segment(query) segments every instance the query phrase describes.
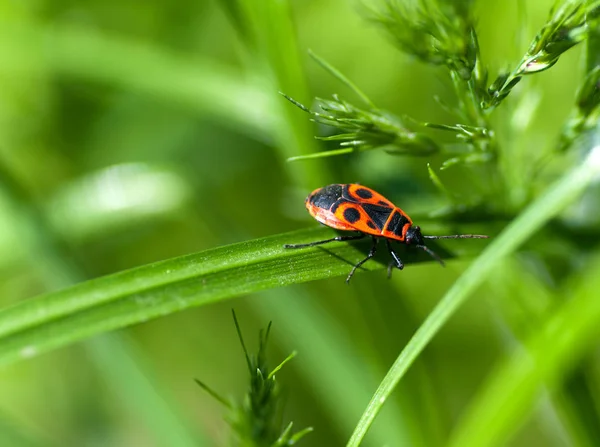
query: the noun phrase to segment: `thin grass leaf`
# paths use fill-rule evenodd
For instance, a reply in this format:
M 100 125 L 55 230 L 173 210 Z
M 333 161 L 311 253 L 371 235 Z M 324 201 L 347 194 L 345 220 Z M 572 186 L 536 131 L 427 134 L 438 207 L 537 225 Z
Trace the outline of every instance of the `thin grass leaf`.
M 329 151 L 319 152 L 312 154 L 297 156 L 288 158 L 287 161 L 289 162 L 301 160 L 330 157 L 330 156 L 341 155 L 355 152 L 357 150 L 354 148 L 342 148 L 338 149 Z
M 464 419 L 455 432 L 448 446 L 459 447 L 474 445 L 481 447 L 505 445 L 509 437 L 525 420 L 527 414 L 532 408 L 542 386 L 555 387 L 565 374 L 600 336 L 600 301 L 597 293 L 600 288 L 600 259 L 596 258 L 587 269 L 579 285 L 574 290 L 571 283 L 565 292 L 570 298 L 546 320 L 525 344 L 525 349 L 519 347 L 491 376 L 467 411 Z
M 311 49 L 308 52 L 310 56 L 326 70 L 336 78 L 349 87 L 353 91 L 372 109 L 378 109 L 375 105 L 365 93 L 355 84 L 351 81 L 342 73 L 319 56 L 315 54 Z
M 288 445 L 289 439 L 290 434 L 293 427 L 293 423 L 291 420 L 290 422 L 285 428 L 280 436 L 271 446 L 272 447 L 283 447 L 287 445 Z
M 267 379 L 271 379 L 278 371 L 280 371 L 283 366 L 291 360 L 297 355 L 297 351 L 294 351 L 289 355 L 277 366 L 271 371 L 267 377 Z
M 254 374 L 254 369 L 252 364 L 251 359 L 245 344 L 241 330 L 235 311 L 232 308 L 232 316 L 238 337 L 238 339 L 242 347 L 244 354 L 249 373 L 252 375 Z
M 109 385 L 114 396 L 127 396 L 126 402 L 122 404 L 140 419 L 152 427 L 152 435 L 158 445 L 167 445 L 175 447 L 192 447 L 210 442 L 207 435 L 200 436 L 185 422 L 181 410 L 169 396 L 169 391 L 161 386 L 161 382 L 154 377 L 152 368 L 144 367 L 146 360 L 141 351 L 137 349 L 134 342 L 121 334 L 109 334 L 110 343 L 106 342 L 106 337 L 92 340 L 86 346 L 94 355 L 94 361 L 104 360 L 104 364 L 111 364 L 110 368 L 101 369 L 106 384 Z
M 325 113 L 314 112 L 298 101 L 285 94 L 280 92 L 280 94 L 297 107 L 311 116 L 311 120 L 318 123 L 336 128 L 342 132 L 334 137 L 336 141 L 340 141 L 340 146 L 350 146 L 359 150 L 367 150 L 385 147 L 393 147 L 398 152 L 419 156 L 428 155 L 438 152 L 440 148 L 431 138 L 424 134 L 413 130 L 399 118 L 380 110 L 363 110 L 333 94 L 333 100 L 317 98 L 318 107 Z
M 600 174 L 600 145 L 596 145 L 581 165 L 568 172 L 545 193 L 509 224 L 499 236 L 494 239 L 481 255 L 456 282 L 422 324 L 393 364 L 369 403 L 346 447 L 355 447 L 359 445 L 379 412 L 401 379 L 419 355 L 440 329 L 469 297 L 493 270 L 497 262 L 514 251 L 525 242 L 550 219 L 556 215 L 583 192 L 593 179 Z
M 427 163 L 427 167 L 430 179 L 432 182 L 442 194 L 446 196 L 452 203 L 453 201 L 452 195 L 450 192 L 443 184 L 441 180 L 437 174 L 435 172 L 431 166 L 430 163 Z
M 244 16 L 245 21 L 257 45 L 249 47 L 248 59 L 252 62 L 252 68 L 264 83 L 265 90 L 272 101 L 270 105 L 274 114 L 272 122 L 271 135 L 275 143 L 275 147 L 282 160 L 299 155 L 307 155 L 317 152 L 317 144 L 311 136 L 311 124 L 295 113 L 274 95 L 269 96 L 280 90 L 290 92 L 305 102 L 309 95 L 296 34 L 296 30 L 290 2 L 275 0 L 265 0 L 258 2 L 251 0 L 228 0 L 235 1 Z M 320 163 L 312 163 L 293 167 L 286 165 L 287 173 L 296 185 L 328 184 L 329 175 Z
M 306 435 L 310 433 L 314 430 L 312 427 L 307 427 L 292 435 L 291 436 L 291 431 L 293 427 L 293 422 L 290 422 L 285 429 L 279 438 L 273 443 L 271 447 L 286 447 L 296 445 L 298 441 Z
M 201 387 L 203 390 L 226 408 L 231 411 L 233 410 L 232 404 L 223 397 L 209 386 L 203 382 L 198 379 L 194 379 L 197 385 Z
M 291 436 L 289 440 L 288 445 L 294 445 L 301 439 L 306 435 L 310 433 L 315 430 L 311 427 L 307 427 Z
M 192 307 L 225 300 L 242 294 L 290 284 L 348 274 L 349 269 L 368 252 L 369 243 L 338 243 L 327 247 L 292 250 L 282 248 L 285 243 L 301 243 L 332 237 L 332 230 L 324 228 L 315 228 L 250 241 L 213 249 L 152 264 L 85 282 L 63 290 L 31 299 L 0 311 L 0 364 L 11 363 L 96 334 L 163 316 Z M 402 257 L 408 262 L 431 262 L 419 251 L 407 250 Z M 383 256 L 377 262 L 367 263 L 362 270 L 382 269 L 389 259 Z

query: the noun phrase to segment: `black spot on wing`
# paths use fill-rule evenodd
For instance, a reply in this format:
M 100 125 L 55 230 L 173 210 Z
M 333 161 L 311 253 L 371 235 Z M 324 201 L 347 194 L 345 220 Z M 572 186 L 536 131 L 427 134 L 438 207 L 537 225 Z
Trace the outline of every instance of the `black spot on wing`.
M 355 191 L 355 194 L 359 197 L 363 199 L 369 199 L 373 197 L 373 195 L 371 191 L 365 188 L 360 188 Z
M 377 226 L 379 230 L 382 230 L 386 222 L 393 210 L 390 208 L 377 205 L 369 204 L 361 204 L 362 207 L 370 218 L 372 219 L 373 223 Z
M 353 208 L 348 208 L 344 210 L 343 214 L 344 218 L 348 223 L 352 224 L 356 222 L 360 219 L 360 212 L 357 210 Z
M 406 217 L 397 211 L 395 211 L 391 218 L 389 223 L 386 229 L 391 232 L 400 237 L 402 236 L 402 228 L 410 221 Z
M 389 203 L 383 200 L 379 200 L 378 202 L 379 204 L 387 207 L 388 205 L 389 207 Z
M 342 193 L 342 185 L 334 184 L 322 188 L 317 191 L 309 197 L 309 202 L 315 206 L 322 209 L 329 210 L 336 201 L 341 197 Z
M 372 229 L 374 230 L 378 230 L 378 229 L 374 223 L 370 220 L 367 221 L 367 226 Z

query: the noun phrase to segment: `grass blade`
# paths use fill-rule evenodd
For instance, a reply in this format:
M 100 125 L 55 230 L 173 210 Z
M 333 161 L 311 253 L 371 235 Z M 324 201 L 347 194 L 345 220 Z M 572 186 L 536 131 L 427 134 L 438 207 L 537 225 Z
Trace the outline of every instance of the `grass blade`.
M 264 82 L 263 87 L 271 101 L 269 105 L 273 115 L 271 135 L 282 161 L 295 156 L 312 154 L 318 151 L 318 145 L 312 137 L 312 124 L 277 95 L 277 91 L 284 91 L 305 102 L 310 98 L 301 58 L 292 11 L 292 6 L 289 1 L 267 0 L 257 2 L 253 0 L 240 0 L 236 2 L 244 15 L 244 19 L 256 42 L 256 47 L 248 46 L 250 59 L 253 63 L 253 68 Z M 313 163 L 292 167 L 288 165 L 283 167 L 296 185 L 309 189 L 317 185 L 330 183 L 330 177 L 323 164 Z
M 285 243 L 301 243 L 332 237 L 332 230 L 324 228 L 315 228 L 239 243 L 147 265 L 78 284 L 72 287 L 26 301 L 0 311 L 0 364 L 10 363 L 96 334 L 166 315 L 191 307 L 227 299 L 250 292 L 339 275 L 347 275 L 352 265 L 368 251 L 370 243 L 335 243 L 327 247 L 292 250 L 282 248 Z M 415 249 L 402 254 L 408 262 L 432 261 Z M 387 263 L 387 259 L 382 252 L 381 262 L 370 262 L 364 266 L 366 270 L 382 269 Z
M 351 89 L 356 94 L 361 98 L 363 102 L 371 108 L 376 110 L 377 108 L 374 104 L 364 92 L 355 84 L 351 81 L 343 74 L 337 69 L 331 65 L 311 50 L 309 50 L 309 55 L 320 65 L 331 74 Z
M 94 339 L 87 344 L 87 348 L 93 355 L 94 361 L 103 363 L 111 366 L 100 369 L 104 375 L 104 379 L 110 386 L 109 390 L 112 396 L 128 396 L 123 401 L 123 405 L 133 414 L 148 426 L 149 432 L 160 445 L 167 445 L 175 447 L 190 447 L 209 444 L 208 437 L 191 429 L 180 412 L 182 411 L 173 401 L 168 390 L 164 388 L 154 375 L 153 369 L 146 365 L 147 361 L 142 351 L 138 349 L 134 341 L 120 334 L 118 338 L 111 334 L 107 337 Z
M 570 298 L 559 308 L 525 344 L 526 349 L 518 348 L 511 357 L 498 368 L 468 410 L 465 417 L 452 438 L 450 446 L 461 446 L 475 445 L 479 447 L 501 445 L 506 445 L 506 439 L 525 419 L 528 411 L 534 404 L 542 384 L 552 387 L 578 359 L 589 346 L 600 334 L 600 303 L 597 292 L 600 288 L 600 259 L 597 258 L 588 268 L 581 284 L 574 291 L 566 290 Z

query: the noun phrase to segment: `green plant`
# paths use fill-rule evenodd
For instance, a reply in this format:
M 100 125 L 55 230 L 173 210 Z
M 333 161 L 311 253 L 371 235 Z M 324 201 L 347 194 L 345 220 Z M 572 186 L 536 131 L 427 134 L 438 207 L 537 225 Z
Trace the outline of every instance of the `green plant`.
M 245 345 L 241 331 L 235 312 L 232 311 L 234 322 L 239 339 L 243 349 L 250 376 L 250 386 L 242 405 L 233 405 L 202 382 L 196 379 L 197 384 L 226 407 L 230 413 L 228 418 L 239 439 L 239 445 L 251 447 L 282 447 L 295 445 L 298 441 L 313 429 L 309 427 L 294 434 L 291 433 L 293 423 L 291 422 L 281 431 L 281 425 L 283 405 L 280 386 L 274 375 L 290 360 L 296 355 L 295 351 L 277 366 L 271 370 L 268 366 L 266 355 L 266 350 L 271 328 L 271 321 L 264 331 L 260 330 L 258 353 L 254 356 L 249 355 Z
M 289 3 L 277 1 L 222 1 L 242 60 L 215 63 L 213 49 L 230 37 L 220 24 L 190 28 L 207 34 L 211 49 L 199 58 L 154 42 L 137 40 L 111 31 L 111 26 L 85 27 L 65 23 L 66 13 L 51 23 L 39 12 L 5 14 L 0 31 L 0 61 L 5 87 L 0 122 L 4 148 L 0 162 L 3 237 L 4 295 L 12 299 L 0 311 L 0 363 L 20 376 L 24 358 L 44 372 L 33 381 L 48 386 L 45 371 L 62 371 L 65 364 L 84 368 L 86 358 L 127 404 L 152 438 L 171 445 L 195 445 L 200 435 L 180 422 L 146 377 L 169 368 L 146 361 L 183 350 L 177 361 L 198 356 L 195 339 L 192 354 L 182 348 L 185 334 L 202 330 L 205 351 L 228 352 L 218 326 L 196 319 L 228 299 L 254 293 L 247 306 L 280 326 L 287 353 L 304 344 L 296 386 L 318 397 L 303 414 L 313 415 L 313 405 L 327 414 L 334 441 L 351 436 L 348 446 L 360 445 L 368 431 L 373 445 L 493 445 L 510 438 L 525 415 L 533 413 L 536 391 L 545 386 L 552 392 L 548 404 L 559 423 L 546 430 L 576 444 L 593 445 L 600 419 L 593 406 L 597 360 L 588 356 L 591 367 L 579 364 L 597 341 L 596 264 L 581 266 L 597 252 L 597 191 L 593 190 L 600 171 L 598 160 L 599 72 L 598 1 L 557 1 L 547 21 L 512 70 L 499 70 L 491 82 L 472 1 L 423 0 L 411 3 L 389 0 L 366 12 L 371 24 L 381 27 L 396 46 L 447 77 L 455 100 L 439 100 L 431 121 L 385 110 L 331 63 L 313 54 L 313 59 L 362 100 L 360 107 L 338 95 L 307 108 L 309 97 Z M 331 230 L 315 228 L 283 233 L 302 212 L 302 200 L 310 189 L 347 176 L 370 177 L 401 197 L 414 220 L 432 232 L 475 231 L 492 235 L 492 242 L 439 246 L 444 256 L 464 259 L 481 254 L 455 281 L 453 270 L 408 269 L 389 283 L 379 271 L 348 289 L 340 278 L 367 247 L 360 243 L 289 252 L 281 246 L 331 237 Z M 536 119 L 551 111 L 560 92 L 545 93 L 532 75 L 560 64 L 586 45 L 585 76 L 560 135 L 555 120 L 536 129 Z M 94 180 L 87 171 L 132 161 L 162 166 L 149 190 L 166 193 L 147 196 L 147 183 L 137 183 L 136 208 L 118 195 L 122 173 L 113 170 Z M 118 335 L 85 343 L 69 363 L 58 357 L 69 350 L 37 356 L 95 335 L 151 320 L 172 325 L 151 343 L 146 324 L 135 327 L 142 342 L 156 347 L 141 355 Z M 455 332 L 438 336 L 454 317 L 500 363 L 486 381 L 459 362 L 461 349 L 469 353 L 469 361 L 488 372 L 490 362 Z M 74 415 L 93 406 L 76 402 L 84 394 L 97 405 L 83 419 L 132 422 L 117 411 L 104 413 L 102 393 L 78 392 L 74 387 L 66 402 Z M 485 332 L 474 328 L 473 320 L 486 319 L 487 313 L 456 315 L 476 291 L 494 311 Z M 272 387 L 272 374 L 246 354 L 256 390 Z M 278 91 L 320 125 L 319 138 L 329 150 L 319 152 L 304 115 L 277 96 Z M 591 390 L 587 401 L 562 384 L 573 373 Z M 198 306 L 202 310 L 183 331 L 175 313 Z M 358 415 L 399 350 L 399 354 L 357 426 Z M 466 390 L 457 385 L 448 396 L 446 377 L 471 379 Z M 471 402 L 458 421 L 447 401 Z M 479 333 L 500 332 L 510 340 L 487 342 Z M 279 287 L 332 277 L 332 282 L 283 289 Z M 383 90 L 371 85 L 382 102 L 397 85 L 391 82 Z M 411 264 L 431 261 L 410 251 L 402 256 Z M 443 200 L 427 192 L 425 168 Z M 329 166 L 323 156 L 353 154 Z M 380 270 L 387 261 L 383 258 L 362 270 Z M 3 416 L 18 399 L 4 399 Z M 191 251 L 198 253 L 157 262 L 152 261 Z M 19 301 L 35 292 L 46 292 L 34 299 Z M 508 390 L 520 395 L 507 404 Z M 120 223 L 107 217 L 117 209 Z M 94 104 L 81 113 L 78 103 Z M 158 8 L 155 21 L 167 20 Z M 156 203 L 169 204 L 162 213 Z

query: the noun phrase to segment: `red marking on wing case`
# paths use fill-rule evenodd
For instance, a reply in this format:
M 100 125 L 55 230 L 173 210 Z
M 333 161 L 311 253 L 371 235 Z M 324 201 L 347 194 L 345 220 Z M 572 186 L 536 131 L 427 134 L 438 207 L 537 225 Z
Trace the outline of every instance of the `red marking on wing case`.
M 350 202 L 343 202 L 337 208 L 335 214 L 336 220 L 343 222 L 354 230 L 364 232 L 364 233 L 379 236 L 381 235 L 380 230 L 369 227 L 368 222 L 370 222 L 374 227 L 375 225 L 362 207 L 358 204 Z M 356 210 L 359 214 L 359 218 L 352 222 L 348 221 L 346 214 L 347 210 Z

